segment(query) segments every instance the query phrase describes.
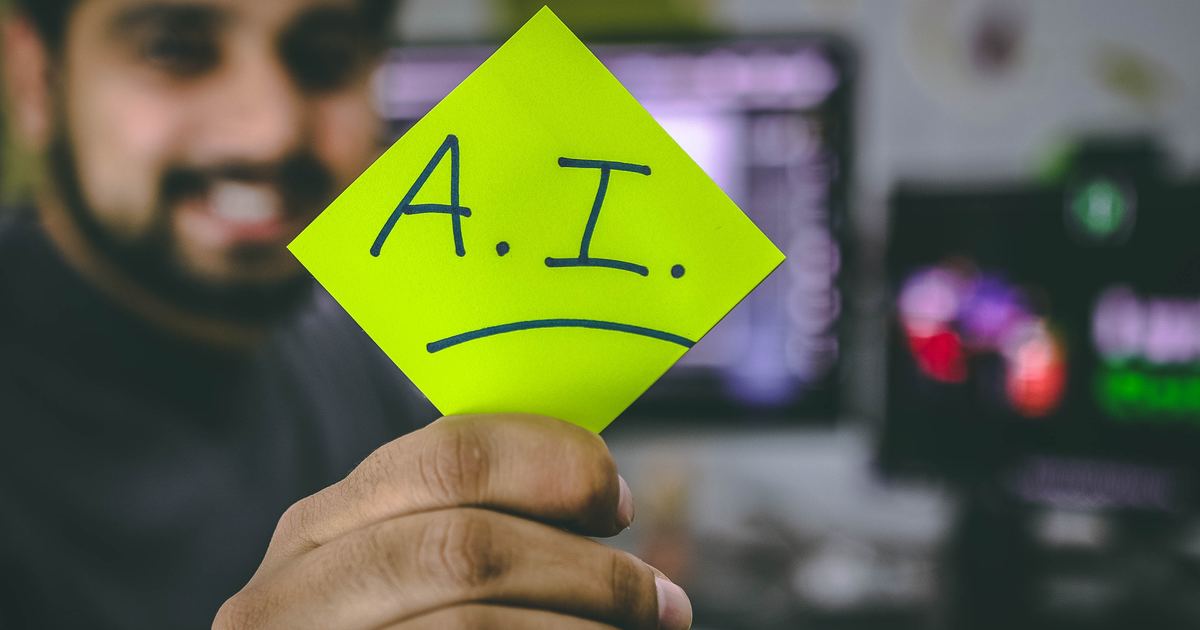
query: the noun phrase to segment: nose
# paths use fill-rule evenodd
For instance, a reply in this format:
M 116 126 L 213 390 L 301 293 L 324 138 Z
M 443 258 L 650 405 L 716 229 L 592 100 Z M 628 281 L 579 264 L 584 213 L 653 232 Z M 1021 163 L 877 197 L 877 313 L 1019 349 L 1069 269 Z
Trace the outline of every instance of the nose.
M 309 136 L 307 106 L 307 100 L 281 63 L 270 54 L 243 55 L 227 67 L 226 78 L 207 105 L 208 111 L 200 113 L 209 123 L 205 132 L 208 157 L 212 161 L 257 164 L 274 164 L 297 152 Z

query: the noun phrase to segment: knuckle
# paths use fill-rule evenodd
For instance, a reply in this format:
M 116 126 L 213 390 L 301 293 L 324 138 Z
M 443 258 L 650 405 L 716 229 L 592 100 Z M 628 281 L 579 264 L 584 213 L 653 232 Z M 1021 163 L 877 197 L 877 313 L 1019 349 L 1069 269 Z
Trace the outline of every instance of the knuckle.
M 477 592 L 499 580 L 509 569 L 510 561 L 504 550 L 504 545 L 497 544 L 495 525 L 484 512 L 473 510 L 457 510 L 432 519 L 426 527 L 419 550 L 419 564 L 426 577 L 451 589 L 469 594 Z
M 482 499 L 486 488 L 490 463 L 483 434 L 475 424 L 461 423 L 444 423 L 436 427 L 431 427 L 431 438 L 426 446 L 420 451 L 418 468 L 425 486 L 437 499 L 449 505 L 478 502 Z
M 573 513 L 590 513 L 615 507 L 619 493 L 619 486 L 616 465 L 607 449 L 600 442 L 599 447 L 595 444 L 585 444 L 579 453 L 570 459 L 564 469 L 569 472 L 560 476 L 560 493 L 566 510 Z
M 360 530 L 344 537 L 314 553 L 304 556 L 292 572 L 292 589 L 314 593 L 337 592 L 346 593 L 354 597 L 362 597 L 381 592 L 402 593 L 411 589 L 420 576 L 414 576 L 406 543 L 412 530 L 406 530 L 403 523 L 396 521 L 387 521 Z
M 280 518 L 272 536 L 272 545 L 282 544 L 315 547 L 316 528 L 318 519 L 316 515 L 315 499 L 311 496 L 300 500 L 288 507 Z
M 648 608 L 646 604 L 653 590 L 651 581 L 643 570 L 621 554 L 613 553 L 610 560 L 608 573 L 611 601 L 614 611 L 631 618 L 639 618 L 646 613 Z
M 239 593 L 224 602 L 218 611 L 212 626 L 213 630 L 243 630 L 262 627 L 267 619 L 267 610 L 256 600 L 243 594 Z
M 312 518 L 311 497 L 307 497 L 294 503 L 285 510 L 278 523 L 277 530 L 282 533 L 292 534 L 306 531 L 310 527 Z
M 395 477 L 403 464 L 405 456 L 404 449 L 407 437 L 395 440 L 378 448 L 365 458 L 340 485 L 344 491 L 359 499 L 365 499 L 369 497 L 372 490 L 385 486 L 387 480 Z
M 338 560 L 346 566 L 359 567 L 373 567 L 365 573 L 378 580 L 390 590 L 396 592 L 402 592 L 412 587 L 412 580 L 407 569 L 409 565 L 405 560 L 404 546 L 402 542 L 405 533 L 396 523 L 385 523 L 371 529 L 368 535 L 360 537 L 346 552 L 346 556 Z M 333 566 L 327 574 L 334 575 L 338 573 Z

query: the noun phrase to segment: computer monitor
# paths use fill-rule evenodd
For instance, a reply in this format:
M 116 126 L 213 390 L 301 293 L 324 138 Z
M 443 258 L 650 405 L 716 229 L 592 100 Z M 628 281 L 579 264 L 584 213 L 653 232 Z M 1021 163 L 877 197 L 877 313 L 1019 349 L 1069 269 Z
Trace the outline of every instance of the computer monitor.
M 639 416 L 757 422 L 777 418 L 823 420 L 835 417 L 838 388 L 844 216 L 849 173 L 851 62 L 845 46 L 830 38 L 809 36 L 778 39 L 629 43 L 593 46 L 601 60 L 695 160 L 787 255 L 789 260 L 706 337 L 635 405 L 631 413 Z M 380 82 L 380 100 L 395 137 L 403 133 L 483 61 L 494 48 L 483 46 L 434 45 L 401 47 L 391 52 Z
M 1059 186 L 956 190 L 906 187 L 893 196 L 889 268 L 892 289 L 887 416 L 882 433 L 880 461 L 888 472 L 931 474 L 972 484 L 994 484 L 1032 502 L 1092 507 L 1176 509 L 1195 500 L 1200 448 L 1200 186 L 1096 174 Z

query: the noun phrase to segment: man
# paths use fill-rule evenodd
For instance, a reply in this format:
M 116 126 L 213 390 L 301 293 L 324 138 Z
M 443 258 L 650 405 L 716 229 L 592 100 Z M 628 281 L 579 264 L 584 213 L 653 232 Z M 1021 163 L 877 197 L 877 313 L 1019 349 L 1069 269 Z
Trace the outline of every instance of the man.
M 35 209 L 0 223 L 0 583 L 0 628 L 78 628 L 687 628 L 692 613 L 683 592 L 643 562 L 584 537 L 614 535 L 633 521 L 631 496 L 600 439 L 555 419 L 516 416 L 447 418 L 418 429 L 429 417 L 391 366 L 328 299 L 319 296 L 283 246 L 374 157 L 379 129 L 367 89 L 392 9 L 380 0 L 23 0 L 5 22 L 3 61 L 14 129 L 41 161 Z

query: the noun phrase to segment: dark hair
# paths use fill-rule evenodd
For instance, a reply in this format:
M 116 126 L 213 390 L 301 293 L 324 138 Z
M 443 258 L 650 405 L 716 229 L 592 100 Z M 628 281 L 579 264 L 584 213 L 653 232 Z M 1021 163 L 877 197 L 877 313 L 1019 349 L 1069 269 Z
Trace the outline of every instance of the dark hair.
M 14 0 L 17 10 L 29 18 L 50 49 L 56 51 L 60 50 L 70 14 L 80 0 Z M 381 45 L 388 41 L 393 16 L 401 0 L 358 0 L 364 23 L 369 28 L 377 43 Z

